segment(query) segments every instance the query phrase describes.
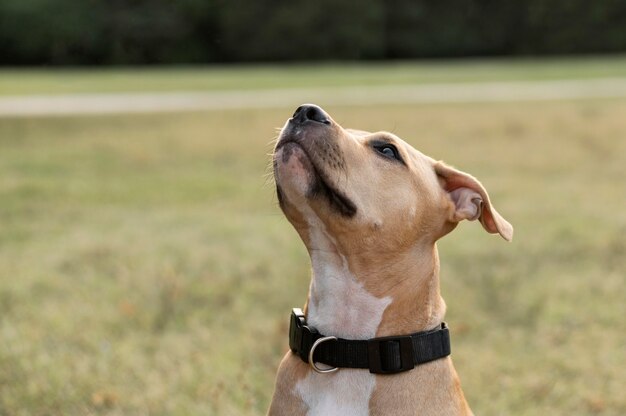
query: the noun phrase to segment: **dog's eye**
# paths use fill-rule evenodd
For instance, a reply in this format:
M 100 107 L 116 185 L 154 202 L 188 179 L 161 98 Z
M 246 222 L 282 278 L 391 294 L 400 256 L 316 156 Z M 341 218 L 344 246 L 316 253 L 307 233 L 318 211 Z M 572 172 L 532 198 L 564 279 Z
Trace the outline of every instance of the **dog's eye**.
M 379 153 L 386 157 L 393 159 L 400 160 L 399 154 L 397 149 L 394 145 L 388 144 L 380 144 L 382 145 L 378 145 L 374 146 L 374 149 Z

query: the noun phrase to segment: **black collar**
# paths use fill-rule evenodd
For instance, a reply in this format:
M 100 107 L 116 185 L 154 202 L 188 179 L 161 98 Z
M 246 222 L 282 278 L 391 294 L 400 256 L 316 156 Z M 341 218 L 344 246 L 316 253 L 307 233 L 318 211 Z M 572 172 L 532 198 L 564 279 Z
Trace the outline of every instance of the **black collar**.
M 317 372 L 330 372 L 335 371 L 339 368 L 358 368 L 369 369 L 370 373 L 383 374 L 393 374 L 413 369 L 417 365 L 448 356 L 451 353 L 449 331 L 445 323 L 432 330 L 405 335 L 376 338 L 365 340 L 348 340 L 320 334 L 315 328 L 307 326 L 305 317 L 300 308 L 294 308 L 291 315 L 289 335 L 289 343 L 290 349 Z M 323 363 L 332 368 L 320 368 L 315 363 Z

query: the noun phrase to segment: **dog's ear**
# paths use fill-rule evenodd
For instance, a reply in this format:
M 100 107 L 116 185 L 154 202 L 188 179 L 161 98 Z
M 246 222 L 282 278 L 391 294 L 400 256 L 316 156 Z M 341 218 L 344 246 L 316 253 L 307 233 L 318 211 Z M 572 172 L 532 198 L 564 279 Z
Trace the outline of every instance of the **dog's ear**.
M 491 204 L 489 197 L 485 189 L 477 179 L 468 174 L 455 169 L 440 162 L 436 162 L 434 168 L 442 186 L 455 206 L 451 213 L 450 222 L 458 222 L 464 219 L 473 220 L 479 219 L 486 231 L 493 234 L 498 233 L 507 241 L 511 241 L 513 236 L 513 227 L 495 209 Z

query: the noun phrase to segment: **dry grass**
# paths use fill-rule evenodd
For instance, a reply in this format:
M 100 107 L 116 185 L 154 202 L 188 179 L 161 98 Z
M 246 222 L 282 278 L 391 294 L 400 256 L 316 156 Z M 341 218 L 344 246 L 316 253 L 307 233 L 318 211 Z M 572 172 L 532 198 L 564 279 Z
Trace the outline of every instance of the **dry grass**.
M 270 140 L 292 109 L 116 117 L 0 120 L 0 415 L 167 415 L 180 414 L 263 415 L 273 388 L 274 371 L 286 347 L 286 328 L 289 308 L 303 304 L 308 282 L 308 261 L 304 248 L 276 206 L 273 187 L 264 180 Z M 465 224 L 441 242 L 443 294 L 449 306 L 447 319 L 452 329 L 454 359 L 470 404 L 481 415 L 625 414 L 626 310 L 626 216 L 623 185 L 626 181 L 626 100 L 529 104 L 327 108 L 344 126 L 392 130 L 424 152 L 476 175 L 487 187 L 497 207 L 517 228 L 513 244 L 485 234 L 474 224 Z
M 285 65 L 156 67 L 85 69 L 52 68 L 38 69 L 0 69 L 0 95 L 89 93 L 101 92 L 180 91 L 243 90 L 303 87 L 371 85 L 418 84 L 438 82 L 471 82 L 525 80 L 548 80 L 601 78 L 626 76 L 626 55 L 610 55 L 596 57 L 520 58 L 435 60 L 352 63 L 299 64 Z

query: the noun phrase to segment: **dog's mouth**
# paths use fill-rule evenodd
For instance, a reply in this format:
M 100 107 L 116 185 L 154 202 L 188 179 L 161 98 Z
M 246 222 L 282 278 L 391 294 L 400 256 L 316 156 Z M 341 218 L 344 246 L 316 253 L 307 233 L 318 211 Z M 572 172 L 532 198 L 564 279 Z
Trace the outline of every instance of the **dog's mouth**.
M 322 198 L 326 200 L 331 208 L 344 217 L 349 218 L 353 217 L 357 213 L 357 208 L 353 201 L 342 192 L 335 187 L 329 179 L 325 170 L 321 168 L 320 163 L 311 155 L 307 149 L 295 140 L 290 139 L 286 139 L 280 141 L 276 147 L 275 152 L 283 148 L 291 146 L 296 146 L 301 149 L 308 160 L 309 167 L 313 176 L 313 179 L 305 196 L 311 199 Z M 283 203 L 282 193 L 278 185 L 278 194 L 279 202 Z M 292 153 L 285 149 L 283 155 L 284 158 L 289 158 Z

